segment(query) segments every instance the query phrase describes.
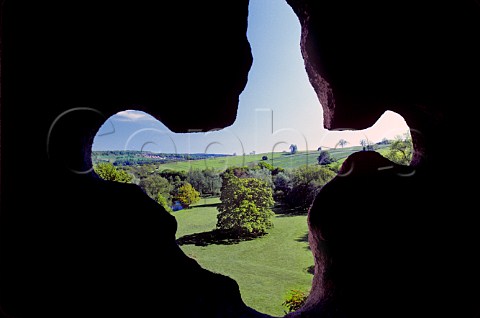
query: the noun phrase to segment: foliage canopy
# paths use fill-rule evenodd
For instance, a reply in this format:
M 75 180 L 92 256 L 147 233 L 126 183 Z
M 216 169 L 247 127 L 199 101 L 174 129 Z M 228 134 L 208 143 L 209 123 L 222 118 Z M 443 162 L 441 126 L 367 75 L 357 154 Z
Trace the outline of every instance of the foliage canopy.
M 405 165 L 409 165 L 411 161 L 413 153 L 413 147 L 412 140 L 410 134 L 406 133 L 402 136 L 397 136 L 391 143 L 388 151 L 385 156 L 385 157 L 394 162 L 398 164 Z
M 119 169 L 112 164 L 108 162 L 100 162 L 94 166 L 94 170 L 96 174 L 100 177 L 105 180 L 126 183 L 132 183 L 133 176 L 123 170 Z
M 219 212 L 217 219 L 217 229 L 229 230 L 235 233 L 239 236 L 253 236 L 265 234 L 267 230 L 273 226 L 271 218 L 275 215 L 271 209 L 274 204 L 272 188 L 264 181 L 254 178 L 240 178 L 230 173 L 223 174 L 223 181 L 220 199 L 221 203 L 217 208 Z
M 193 204 L 199 201 L 200 199 L 200 194 L 190 183 L 186 182 L 181 186 L 179 187 L 177 195 L 177 198 L 181 203 L 183 207 L 189 208 L 191 204 Z

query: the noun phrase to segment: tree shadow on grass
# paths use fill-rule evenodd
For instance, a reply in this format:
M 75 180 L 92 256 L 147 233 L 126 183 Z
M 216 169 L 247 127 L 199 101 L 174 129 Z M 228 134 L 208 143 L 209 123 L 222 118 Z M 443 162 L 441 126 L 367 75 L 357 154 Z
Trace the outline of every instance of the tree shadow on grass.
M 308 230 L 305 234 L 296 239 L 296 241 L 301 242 L 307 242 L 308 244 L 308 233 L 309 235 Z
M 191 207 L 216 207 L 222 202 L 207 203 L 205 199 L 201 199 L 200 201 L 196 203 L 191 205 Z
M 197 233 L 181 236 L 177 241 L 177 245 L 186 245 L 207 246 L 212 244 L 221 245 L 228 245 L 237 244 L 244 241 L 249 241 L 261 236 L 263 235 L 240 236 L 236 233 L 231 231 L 215 229 L 207 232 Z
M 201 204 L 197 204 L 190 206 L 193 207 L 216 207 L 221 203 L 209 203 L 203 204 L 199 203 Z
M 308 211 L 304 209 L 300 208 L 287 208 L 289 207 L 278 205 L 280 206 L 275 206 L 272 210 L 276 215 L 278 217 L 289 217 L 294 216 L 307 215 Z
M 309 234 L 308 231 L 303 235 L 301 236 L 296 239 L 297 242 L 306 242 L 307 244 L 307 246 L 305 247 L 307 250 L 311 250 L 309 243 L 308 245 L 309 241 L 308 238 Z

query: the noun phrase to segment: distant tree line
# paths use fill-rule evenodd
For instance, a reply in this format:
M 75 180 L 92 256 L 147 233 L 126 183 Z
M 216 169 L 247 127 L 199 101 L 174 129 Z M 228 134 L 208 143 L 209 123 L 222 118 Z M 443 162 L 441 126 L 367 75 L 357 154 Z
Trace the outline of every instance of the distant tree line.
M 409 132 L 407 132 L 402 135 L 398 135 L 392 140 L 384 138 L 380 141 L 375 143 L 367 138 L 361 139 L 359 143 L 363 151 L 377 151 L 381 146 L 383 150 L 387 145 L 388 147 L 387 151 L 383 152 L 385 157 L 398 164 L 405 165 L 409 165 L 413 155 L 413 146 L 411 136 Z M 319 165 L 327 167 L 337 173 L 341 165 L 341 162 L 339 162 L 332 156 L 330 151 L 326 150 L 322 150 L 322 147 L 318 147 L 319 155 L 317 159 Z M 344 139 L 340 139 L 337 143 L 335 147 L 340 146 L 343 148 L 349 142 Z
M 200 160 L 218 157 L 230 156 L 226 154 L 208 154 L 204 153 L 192 154 L 162 153 L 157 153 L 146 151 L 141 151 L 127 150 L 123 151 L 119 150 L 113 150 L 111 151 L 92 151 L 92 162 L 95 164 L 102 162 L 110 162 L 116 166 L 124 166 L 152 164 L 162 164 L 172 162 L 194 160 Z

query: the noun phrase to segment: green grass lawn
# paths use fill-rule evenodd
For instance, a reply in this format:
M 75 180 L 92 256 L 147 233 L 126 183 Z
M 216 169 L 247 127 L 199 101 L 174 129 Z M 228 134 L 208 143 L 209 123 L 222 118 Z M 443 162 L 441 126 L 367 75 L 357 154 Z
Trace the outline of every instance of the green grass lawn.
M 226 275 L 236 280 L 240 287 L 242 298 L 247 305 L 261 312 L 275 316 L 284 316 L 284 308 L 282 304 L 288 291 L 295 288 L 307 291 L 311 286 L 313 275 L 307 272 L 307 268 L 313 264 L 313 256 L 308 248 L 306 215 L 292 216 L 277 214 L 274 220 L 274 226 L 267 235 L 256 239 L 229 245 L 212 244 L 205 246 L 198 246 L 191 244 L 181 246 L 182 250 L 189 256 L 195 259 L 203 267 L 211 271 Z M 177 239 L 185 235 L 210 231 L 215 228 L 217 211 L 215 205 L 220 202 L 218 198 L 203 199 L 189 210 L 182 210 L 174 213 L 178 224 Z
M 319 151 L 300 151 L 294 154 L 287 152 L 283 152 L 265 153 L 252 155 L 219 157 L 201 160 L 181 161 L 162 164 L 157 165 L 159 170 L 170 169 L 180 171 L 188 171 L 191 169 L 197 169 L 201 170 L 207 168 L 212 168 L 218 170 L 223 171 L 229 167 L 236 166 L 247 166 L 250 164 L 256 164 L 261 161 L 263 156 L 268 156 L 266 162 L 276 167 L 280 167 L 286 169 L 296 168 L 307 165 L 316 165 Z M 363 147 L 357 146 L 333 149 L 328 150 L 333 158 L 337 160 L 341 163 L 350 155 L 355 152 L 361 151 Z M 380 145 L 377 150 L 380 154 L 385 155 L 388 145 Z
M 191 169 L 197 169 L 201 170 L 207 168 L 211 168 L 223 171 L 229 167 L 236 166 L 247 166 L 250 164 L 255 164 L 261 161 L 263 156 L 267 156 L 268 160 L 264 161 L 271 164 L 275 167 L 290 168 L 294 168 L 305 165 L 312 164 L 316 164 L 318 155 L 316 152 L 299 152 L 293 155 L 287 152 L 276 152 L 274 153 L 266 153 L 253 155 L 220 157 L 201 160 L 180 161 L 162 164 L 158 164 L 159 170 L 170 169 L 188 171 Z
M 229 167 L 233 167 L 254 165 L 261 161 L 263 156 L 269 158 L 265 161 L 275 167 L 280 167 L 286 169 L 292 169 L 307 165 L 316 165 L 319 152 L 314 150 L 309 151 L 300 151 L 294 154 L 287 152 L 261 153 L 261 154 L 237 156 L 225 156 L 203 159 L 184 161 L 178 161 L 161 164 L 156 163 L 159 170 L 171 169 L 178 171 L 188 171 L 192 169 L 202 170 L 206 168 L 212 168 L 219 171 L 224 171 Z M 350 155 L 355 152 L 363 150 L 360 146 L 347 147 L 332 149 L 327 149 L 332 157 L 341 163 Z M 103 154 L 100 152 L 95 155 L 96 160 L 100 160 L 114 162 L 118 159 L 125 159 L 129 157 L 125 155 Z M 384 156 L 388 145 L 379 145 L 378 152 Z

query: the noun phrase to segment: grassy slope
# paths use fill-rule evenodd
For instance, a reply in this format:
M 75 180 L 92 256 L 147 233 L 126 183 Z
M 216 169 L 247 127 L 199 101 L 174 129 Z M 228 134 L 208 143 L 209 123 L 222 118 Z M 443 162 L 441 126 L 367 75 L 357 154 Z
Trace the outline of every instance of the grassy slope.
M 267 156 L 268 158 L 267 162 L 274 165 L 275 167 L 279 166 L 285 168 L 291 168 L 307 164 L 315 163 L 316 159 L 315 153 L 310 153 L 303 152 L 293 155 L 286 153 L 271 153 L 252 155 L 223 157 L 219 158 L 214 158 L 203 160 L 195 160 L 189 161 L 168 163 L 159 165 L 159 169 L 165 169 L 182 170 L 187 171 L 191 169 L 198 169 L 213 168 L 222 171 L 231 166 L 247 166 L 250 164 L 255 164 L 261 161 L 263 156 Z
M 307 267 L 313 265 L 313 258 L 306 241 L 307 229 L 306 216 L 287 216 L 277 215 L 274 220 L 274 227 L 268 235 L 254 240 L 230 245 L 218 245 L 214 244 L 206 246 L 182 245 L 182 250 L 189 256 L 197 260 L 201 266 L 209 270 L 226 275 L 236 280 L 239 285 L 243 300 L 248 306 L 265 313 L 276 316 L 283 316 L 285 308 L 281 305 L 285 298 L 286 293 L 291 289 L 295 288 L 306 290 L 310 288 L 313 276 L 306 271 Z M 219 202 L 218 199 L 207 199 L 191 209 L 180 211 L 174 213 L 178 223 L 177 239 L 187 234 L 209 231 L 215 228 L 217 211 L 211 203 Z
M 281 167 L 285 169 L 294 168 L 307 165 L 313 165 L 317 164 L 318 151 L 302 151 L 292 155 L 287 152 L 265 153 L 253 155 L 220 157 L 201 160 L 182 161 L 172 162 L 158 165 L 159 170 L 170 169 L 180 171 L 188 171 L 191 169 L 198 169 L 213 168 L 217 170 L 222 171 L 231 166 L 247 166 L 250 164 L 255 164 L 261 161 L 263 156 L 268 156 L 267 162 L 271 164 L 275 167 Z M 330 149 L 329 151 L 332 157 L 336 159 L 341 163 L 352 153 L 363 150 L 361 146 L 354 146 L 344 148 Z M 107 160 L 111 162 L 115 161 L 115 157 L 110 155 L 106 156 L 97 154 L 97 159 Z M 378 150 L 383 156 L 386 150 L 385 146 L 380 146 L 381 148 Z

